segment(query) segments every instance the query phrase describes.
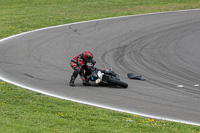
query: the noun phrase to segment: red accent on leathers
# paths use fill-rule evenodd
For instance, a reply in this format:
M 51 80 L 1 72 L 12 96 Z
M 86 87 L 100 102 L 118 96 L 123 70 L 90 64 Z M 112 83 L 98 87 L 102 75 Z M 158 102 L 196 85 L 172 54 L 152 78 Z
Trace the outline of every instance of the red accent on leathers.
M 72 62 L 76 63 L 77 67 L 81 67 L 79 66 L 84 65 L 87 64 L 83 61 L 82 57 L 82 54 L 80 53 L 75 56 L 73 58 Z
M 71 66 L 73 70 L 75 70 L 79 69 L 79 71 L 82 71 L 81 67 L 82 69 L 82 65 L 86 65 L 86 61 L 85 63 L 82 58 L 83 58 L 81 53 L 80 53 L 75 56 L 73 58 L 70 63 Z M 85 77 L 81 74 L 83 72 L 80 72 L 79 75 L 80 75 L 82 80 L 85 81 Z

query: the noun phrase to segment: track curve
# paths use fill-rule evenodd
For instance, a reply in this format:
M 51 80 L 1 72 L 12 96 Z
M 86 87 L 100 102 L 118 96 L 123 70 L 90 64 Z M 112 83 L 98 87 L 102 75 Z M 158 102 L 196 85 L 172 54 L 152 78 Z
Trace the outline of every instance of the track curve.
M 0 72 L 1 78 L 23 86 L 31 88 L 36 91 L 52 95 L 77 101 L 81 101 L 88 104 L 147 116 L 198 125 L 200 125 L 200 87 L 195 87 L 196 84 L 200 84 L 200 51 L 200 10 L 189 10 L 191 11 L 172 12 L 122 17 L 111 19 L 98 20 L 87 22 L 70 24 L 37 30 L 0 40 Z M 89 50 L 93 52 L 99 68 L 112 67 L 121 77 L 121 79 L 129 84 L 128 89 L 105 87 L 101 87 L 94 85 L 90 87 L 86 87 L 82 86 L 79 76 L 76 81 L 76 87 L 73 88 L 68 86 L 72 70 L 70 67 L 69 62 L 75 54 L 84 50 Z M 148 79 L 144 82 L 127 79 L 126 74 L 130 72 L 143 75 Z M 177 85 L 185 85 L 178 89 Z

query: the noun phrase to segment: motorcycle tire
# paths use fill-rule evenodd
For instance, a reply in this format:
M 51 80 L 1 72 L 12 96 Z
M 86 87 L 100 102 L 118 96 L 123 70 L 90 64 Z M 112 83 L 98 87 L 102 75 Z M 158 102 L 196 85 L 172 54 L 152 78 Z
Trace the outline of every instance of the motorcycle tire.
M 124 88 L 127 88 L 128 86 L 128 84 L 122 81 L 116 79 L 110 78 L 109 81 L 110 83 L 120 86 Z

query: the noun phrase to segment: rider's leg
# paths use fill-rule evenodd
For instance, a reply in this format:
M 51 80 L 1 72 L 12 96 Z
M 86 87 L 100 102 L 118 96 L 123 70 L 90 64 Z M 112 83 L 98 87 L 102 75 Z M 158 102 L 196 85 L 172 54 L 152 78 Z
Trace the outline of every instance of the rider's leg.
M 69 83 L 70 86 L 75 86 L 74 82 L 76 78 L 78 75 L 78 71 L 76 70 L 74 70 L 73 75 L 72 73 L 71 79 Z
M 69 83 L 70 86 L 74 87 L 75 86 L 74 82 L 78 75 L 80 71 L 80 69 L 74 62 L 70 62 L 71 67 L 75 70 L 74 71 L 72 74 L 71 79 Z
M 87 76 L 87 72 L 86 69 L 85 71 L 83 67 L 80 72 L 80 76 L 83 82 L 83 85 L 87 86 L 91 86 L 91 84 L 89 82 L 88 77 L 87 79 L 88 74 Z

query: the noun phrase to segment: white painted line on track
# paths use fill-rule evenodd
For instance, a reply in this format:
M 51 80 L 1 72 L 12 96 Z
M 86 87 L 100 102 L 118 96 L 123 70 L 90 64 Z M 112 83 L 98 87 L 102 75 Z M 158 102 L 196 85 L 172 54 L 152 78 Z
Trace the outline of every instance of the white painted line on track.
M 107 18 L 92 20 L 79 22 L 71 23 L 60 25 L 48 27 L 38 29 L 30 31 L 25 32 L 11 36 L 1 39 L 0 42 L 2 42 L 9 39 L 20 36 L 26 34 L 42 30 L 54 28 L 65 26 L 70 25 L 85 23 L 92 22 L 107 20 L 122 18 L 132 17 L 143 16 L 153 15 L 162 14 L 174 13 L 181 12 L 195 11 L 199 11 L 200 9 L 188 9 L 190 10 L 186 10 L 170 11 L 166 12 L 150 13 L 145 14 L 131 15 L 123 16 L 115 17 Z
M 196 84 L 193 86 L 198 87 L 199 87 L 199 84 Z
M 36 92 L 46 95 L 54 97 L 61 99 L 67 100 L 79 103 L 88 105 L 101 108 L 115 111 L 120 112 L 128 113 L 130 114 L 137 115 L 149 118 L 156 119 L 164 120 L 173 122 L 177 122 L 187 124 L 193 125 L 200 126 L 200 124 L 199 123 L 195 123 L 187 121 L 180 120 L 171 118 L 156 116 L 145 114 L 140 113 L 126 110 L 114 108 L 102 105 L 97 104 L 90 102 L 78 101 L 80 100 L 72 99 L 68 98 L 57 95 L 50 93 L 46 92 L 27 86 L 11 81 L 0 76 L 0 79 L 11 84 L 18 86 L 22 88 L 23 88 Z
M 127 113 L 141 116 L 156 119 L 166 120 L 169 121 L 176 122 L 188 124 L 200 126 L 200 123 L 195 123 L 187 121 L 180 120 L 171 118 L 156 116 L 145 114 L 140 113 L 126 110 L 121 109 L 113 108 L 107 106 L 95 104 L 91 102 L 87 102 L 81 101 L 74 99 L 72 99 L 60 96 L 50 93 L 42 91 L 38 89 L 32 88 L 28 86 L 26 86 L 22 84 L 12 81 L 7 78 L 5 78 L 1 75 L 0 74 L 0 79 L 4 81 L 20 87 L 33 91 L 44 94 L 50 96 L 66 100 L 71 100 L 69 101 L 77 102 L 83 104 L 89 105 L 101 108 L 112 110 L 120 112 L 124 112 Z M 173 13 L 182 12 L 195 11 L 200 10 L 200 9 L 190 9 L 188 10 L 169 11 L 167 12 L 151 13 L 146 14 L 132 15 L 124 16 L 108 18 L 92 20 L 80 22 L 71 23 L 67 24 L 60 25 L 38 29 L 31 31 L 26 32 L 18 34 L 8 37 L 4 38 L 0 40 L 0 43 L 9 39 L 23 35 L 34 32 L 47 29 L 55 28 L 69 25 L 85 23 L 89 22 L 93 22 L 107 20 L 121 18 L 131 17 L 144 16 L 150 15 L 163 14 Z
M 185 86 L 181 85 L 177 85 L 178 88 L 183 88 Z

